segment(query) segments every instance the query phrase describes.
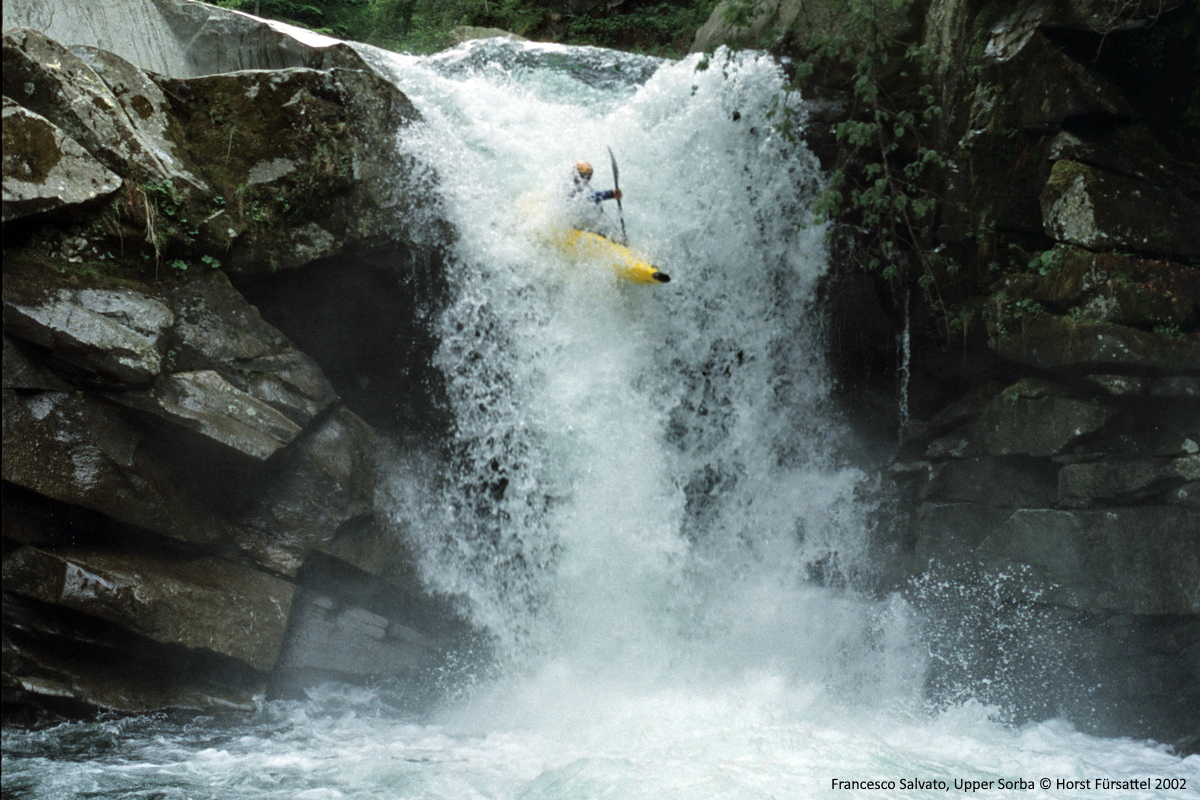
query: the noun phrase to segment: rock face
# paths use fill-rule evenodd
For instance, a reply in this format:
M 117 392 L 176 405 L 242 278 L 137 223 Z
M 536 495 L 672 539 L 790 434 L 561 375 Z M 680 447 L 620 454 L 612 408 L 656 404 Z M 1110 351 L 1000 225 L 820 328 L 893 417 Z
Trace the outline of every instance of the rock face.
M 393 374 L 403 358 L 354 357 L 355 342 L 311 356 L 286 333 L 309 330 L 314 309 L 285 276 L 290 270 L 321 290 L 321 312 L 360 311 L 346 329 L 392 328 L 395 311 L 438 303 L 438 222 L 425 186 L 387 145 L 417 117 L 409 101 L 342 44 L 302 42 L 270 24 L 196 3 L 147 1 L 121 4 L 11 3 L 4 5 L 4 696 L 6 716 L 52 711 L 251 708 L 255 694 L 298 692 L 314 680 L 402 680 L 415 699 L 427 697 L 452 653 L 458 665 L 475 636 L 450 598 L 432 595 L 422 584 L 412 524 L 389 507 L 384 487 L 412 454 L 429 459 L 440 430 L 436 376 L 413 365 L 402 378 Z M 356 389 L 364 373 L 396 403 L 420 410 L 405 417 Z M 430 349 L 430 333 L 409 313 L 404 331 L 418 355 Z M 370 276 L 374 306 L 359 307 L 360 283 L 344 276 Z
M 906 371 L 906 414 L 892 471 L 908 517 L 895 531 L 900 558 L 893 577 L 928 614 L 934 663 L 930 692 L 950 698 L 971 690 L 1024 718 L 1060 715 L 1100 733 L 1196 742 L 1200 735 L 1200 518 L 1195 477 L 1200 449 L 1200 138 L 1196 126 L 1195 1 L 1152 3 L 927 0 L 871 5 L 810 0 L 775 0 L 764 3 L 721 3 L 697 36 L 694 51 L 729 42 L 773 49 L 816 77 L 803 88 L 812 103 L 802 131 L 827 166 L 868 175 L 863 194 L 883 172 L 851 143 L 855 130 L 838 124 L 918 126 L 922 141 L 897 132 L 891 164 L 942 160 L 944 167 L 926 170 L 914 198 L 937 198 L 939 212 L 924 238 L 909 243 L 908 277 L 888 282 L 860 271 L 830 286 L 836 354 L 851 407 L 873 420 L 898 390 L 888 376 Z M 877 55 L 872 71 L 858 70 L 872 47 Z M 910 361 L 895 358 L 901 330 Z M 891 419 L 875 423 L 883 436 L 896 430 Z M 861 227 L 866 211 L 845 221 Z M 842 41 L 851 28 L 864 39 Z

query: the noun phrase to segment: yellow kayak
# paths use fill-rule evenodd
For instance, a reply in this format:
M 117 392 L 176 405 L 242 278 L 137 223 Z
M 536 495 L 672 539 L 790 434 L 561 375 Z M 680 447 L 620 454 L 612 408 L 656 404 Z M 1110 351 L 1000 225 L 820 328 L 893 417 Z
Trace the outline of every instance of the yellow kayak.
M 567 229 L 550 237 L 555 245 L 575 258 L 583 260 L 607 262 L 620 277 L 636 283 L 647 284 L 666 283 L 670 281 L 670 277 L 627 247 L 613 240 L 596 233 L 577 229 Z

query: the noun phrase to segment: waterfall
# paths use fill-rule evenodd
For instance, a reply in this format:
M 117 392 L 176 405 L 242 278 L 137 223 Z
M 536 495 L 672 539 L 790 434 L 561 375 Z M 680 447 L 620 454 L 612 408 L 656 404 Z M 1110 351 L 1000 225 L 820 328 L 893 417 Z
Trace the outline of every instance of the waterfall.
M 927 656 L 920 619 L 902 596 L 865 593 L 872 482 L 841 450 L 849 429 L 832 399 L 814 290 L 828 266 L 824 234 L 806 215 L 824 180 L 812 155 L 774 127 L 779 114 L 805 115 L 775 62 L 764 54 L 720 52 L 673 62 L 594 49 L 484 40 L 426 58 L 362 51 L 414 101 L 423 121 L 403 132 L 399 147 L 427 170 L 455 236 L 446 245 L 449 300 L 435 326 L 454 428 L 433 481 L 406 486 L 424 577 L 431 589 L 465 597 L 464 611 L 494 642 L 490 669 L 455 682 L 442 705 L 419 715 L 388 702 L 394 687 L 312 689 L 307 701 L 267 701 L 250 721 L 145 717 L 69 724 L 5 736 L 5 783 L 45 796 L 343 800 L 430 798 L 762 800 L 785 797 L 938 798 L 976 792 L 989 798 L 1091 796 L 1062 786 L 1087 780 L 1097 796 L 1154 796 L 1103 790 L 1100 779 L 1157 778 L 1200 785 L 1200 758 L 1179 759 L 1153 743 L 1090 737 L 1057 720 L 1013 729 L 971 697 L 931 710 L 921 699 Z M 597 188 L 611 187 L 607 148 L 618 158 L 629 245 L 673 276 L 670 283 L 646 287 L 622 280 L 606 265 L 562 251 L 553 238 L 574 161 L 593 161 Z
M 405 135 L 403 146 L 430 169 L 458 235 L 451 251 L 452 300 L 439 325 L 438 365 L 445 373 L 457 428 L 442 507 L 453 510 L 427 532 L 427 573 L 440 588 L 469 594 L 475 619 L 494 634 L 510 663 L 562 656 L 578 669 L 626 670 L 639 680 L 682 663 L 718 670 L 787 663 L 814 676 L 846 675 L 844 666 L 814 655 L 860 650 L 879 621 L 879 609 L 847 599 L 848 583 L 863 567 L 865 505 L 856 493 L 866 477 L 837 452 L 845 426 L 832 407 L 814 292 L 828 262 L 824 231 L 806 215 L 823 182 L 814 156 L 777 131 L 778 114 L 803 115 L 803 107 L 786 97 L 780 68 L 767 55 L 719 53 L 674 63 L 604 51 L 567 49 L 492 41 L 477 42 L 437 59 L 396 65 L 401 87 L 423 111 L 425 122 Z M 582 158 L 595 162 L 597 186 L 610 187 L 608 147 L 620 158 L 624 218 L 632 246 L 674 277 L 670 285 L 642 286 L 623 281 L 603 265 L 575 261 L 539 237 L 563 204 L 571 165 Z

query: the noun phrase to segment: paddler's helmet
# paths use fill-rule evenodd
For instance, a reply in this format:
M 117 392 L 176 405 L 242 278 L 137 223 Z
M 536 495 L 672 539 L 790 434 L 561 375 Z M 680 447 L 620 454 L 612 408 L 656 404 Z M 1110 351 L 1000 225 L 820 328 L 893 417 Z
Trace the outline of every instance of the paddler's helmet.
M 588 162 L 584 161 L 579 161 L 574 166 L 576 180 L 590 181 L 594 172 L 592 165 Z

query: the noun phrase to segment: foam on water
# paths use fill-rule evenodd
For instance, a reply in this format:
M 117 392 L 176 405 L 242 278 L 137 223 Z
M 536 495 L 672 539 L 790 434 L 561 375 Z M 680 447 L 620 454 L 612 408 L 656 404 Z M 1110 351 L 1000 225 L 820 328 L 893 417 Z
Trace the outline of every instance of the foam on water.
M 621 798 L 946 797 L 944 790 L 833 790 L 832 780 L 960 780 L 1179 777 L 1200 788 L 1200 759 L 1179 759 L 1152 743 L 1094 738 L 1055 722 L 1012 728 L 993 721 L 993 710 L 969 702 L 934 714 L 920 702 L 926 655 L 916 614 L 900 596 L 868 599 L 855 592 L 855 577 L 867 571 L 868 476 L 844 460 L 839 445 L 847 431 L 830 401 L 813 290 L 827 265 L 822 230 L 803 223 L 822 179 L 810 154 L 775 134 L 771 115 L 784 101 L 781 75 L 770 59 L 752 54 L 670 63 L 598 50 L 485 41 L 427 59 L 374 53 L 425 117 L 401 142 L 430 172 L 458 237 L 451 247 L 449 304 L 438 324 L 439 354 L 456 422 L 445 482 L 410 500 L 419 513 L 424 575 L 434 587 L 467 597 L 469 614 L 494 637 L 498 669 L 417 720 L 389 706 L 387 690 L 317 689 L 307 702 L 270 702 L 245 724 L 148 718 L 68 724 L 41 732 L 5 731 L 5 796 L 343 800 L 351 798 Z M 592 160 L 599 188 L 609 187 L 607 147 L 619 157 L 630 244 L 673 276 L 670 285 L 647 287 L 623 283 L 605 268 L 565 257 L 544 239 L 574 161 Z M 993 787 L 986 797 L 1081 797 L 1054 788 L 1030 791 Z M 1153 798 L 1155 791 L 1102 794 Z

